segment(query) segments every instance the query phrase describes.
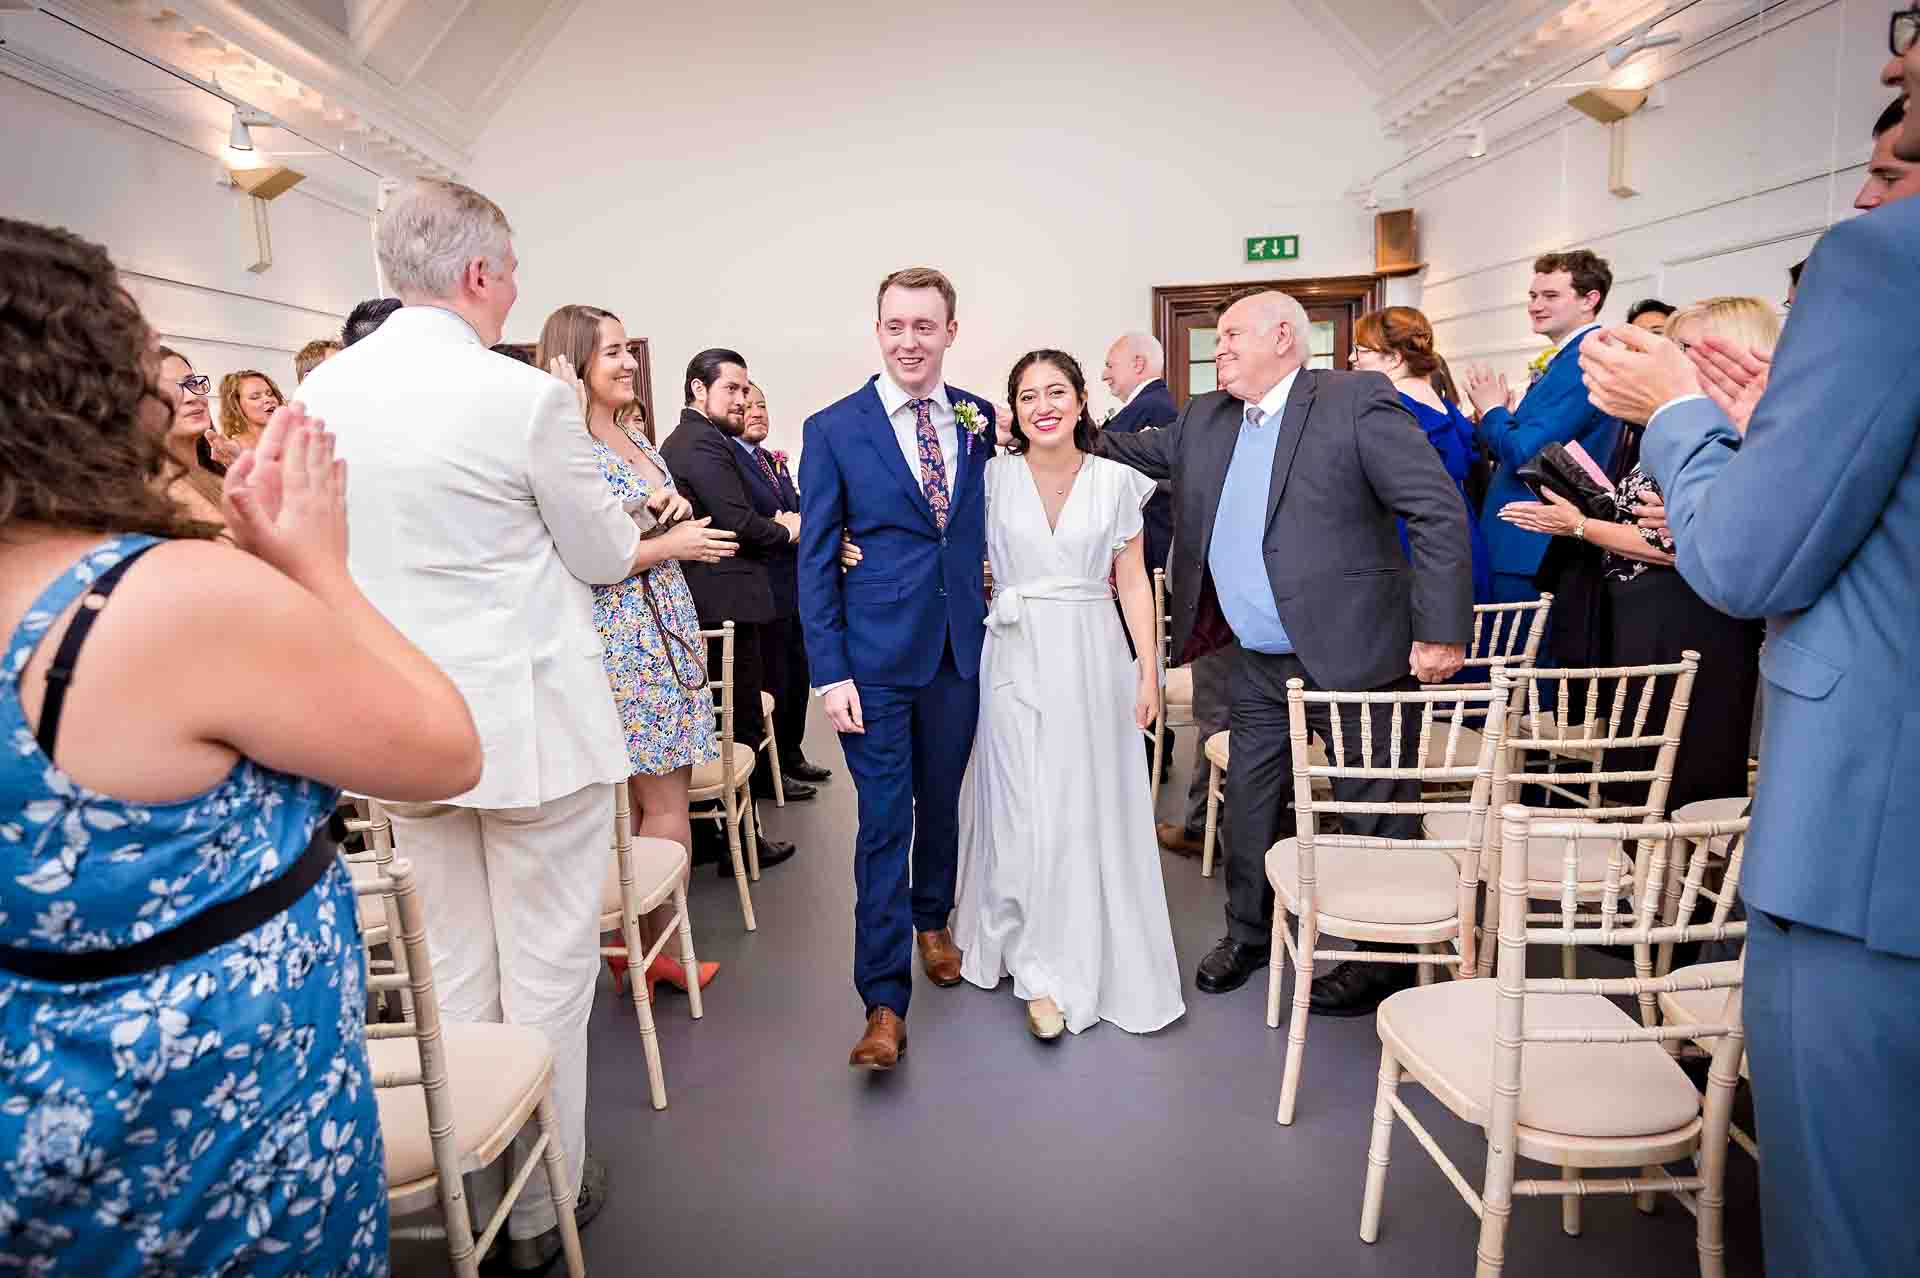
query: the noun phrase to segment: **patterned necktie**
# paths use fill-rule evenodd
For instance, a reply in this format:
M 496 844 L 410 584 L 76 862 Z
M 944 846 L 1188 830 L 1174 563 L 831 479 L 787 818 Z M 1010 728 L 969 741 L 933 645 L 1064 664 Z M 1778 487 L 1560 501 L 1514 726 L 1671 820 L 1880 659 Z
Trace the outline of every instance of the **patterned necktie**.
M 940 530 L 944 531 L 947 524 L 950 500 L 944 463 L 939 441 L 931 416 L 931 399 L 918 399 L 910 402 L 915 412 L 921 486 Z
M 778 496 L 780 490 L 780 485 L 769 458 L 764 450 L 754 449 L 754 456 L 762 472 Z

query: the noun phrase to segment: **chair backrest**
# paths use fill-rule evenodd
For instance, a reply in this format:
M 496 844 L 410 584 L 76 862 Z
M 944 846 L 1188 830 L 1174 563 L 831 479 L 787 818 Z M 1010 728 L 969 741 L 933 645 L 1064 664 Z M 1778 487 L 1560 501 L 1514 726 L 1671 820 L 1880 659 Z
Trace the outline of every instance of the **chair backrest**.
M 1737 857 L 1748 826 L 1748 817 L 1722 821 L 1638 823 L 1558 819 L 1553 815 L 1512 803 L 1502 809 L 1500 825 L 1504 848 L 1501 861 L 1494 1078 L 1494 1118 L 1499 1121 L 1501 1096 L 1518 1097 L 1522 1042 L 1621 1042 L 1723 1037 L 1739 1042 L 1739 972 L 1653 975 L 1652 946 L 1745 937 L 1747 925 L 1718 912 L 1715 921 L 1698 924 L 1661 922 L 1659 914 L 1666 868 L 1679 845 L 1729 837 Z M 1614 1020 L 1605 1025 L 1525 1029 L 1524 1007 L 1526 996 L 1566 994 L 1634 997 L 1642 1007 L 1642 1025 L 1628 1029 Z M 1526 948 L 1536 945 L 1549 947 L 1630 945 L 1635 953 L 1633 978 L 1528 979 Z M 1714 988 L 1731 988 L 1725 1024 L 1660 1027 L 1653 1023 L 1652 1002 L 1659 993 Z M 1530 914 L 1527 846 L 1542 839 L 1564 841 L 1560 899 L 1551 911 Z M 1605 907 L 1597 914 L 1578 909 L 1580 846 L 1608 841 Z M 1628 924 L 1616 912 L 1622 876 L 1633 861 L 1646 867 L 1638 888 L 1639 901 Z
M 1171 619 L 1168 614 L 1167 576 L 1165 568 L 1155 568 L 1152 575 L 1152 587 L 1155 616 L 1154 633 L 1156 637 L 1160 667 L 1163 672 L 1173 664 Z
M 1558 668 L 1506 667 L 1493 676 L 1511 689 L 1504 749 L 1496 764 L 1494 804 L 1518 801 L 1523 787 L 1532 785 L 1611 819 L 1663 820 L 1700 654 L 1688 649 L 1676 663 L 1600 668 Z M 1608 766 L 1607 751 L 1654 749 L 1649 766 Z M 1644 798 L 1602 806 L 1602 786 L 1645 785 Z M 1584 763 L 1592 770 L 1570 776 L 1552 769 L 1569 758 Z M 1651 724 L 1654 705 L 1664 698 L 1662 722 Z M 1529 769 L 1529 759 L 1544 765 L 1538 770 Z
M 1676 906 L 1668 911 L 1668 922 L 1684 922 L 1692 919 L 1702 896 L 1712 903 L 1711 925 L 1722 926 L 1733 923 L 1732 912 L 1739 897 L 1739 886 L 1743 870 L 1745 817 L 1737 819 L 1743 828 L 1730 836 L 1716 837 L 1679 836 L 1669 857 L 1670 875 L 1679 877 L 1681 884 Z M 1660 942 L 1654 969 L 1661 976 L 1671 971 L 1675 941 Z M 1708 884 L 1707 873 L 1712 863 L 1724 858 L 1725 868 L 1716 884 Z
M 1474 971 L 1473 917 L 1479 879 L 1479 859 L 1490 808 L 1495 763 L 1503 740 L 1509 691 L 1504 687 L 1473 688 L 1443 685 L 1393 692 L 1308 691 L 1297 677 L 1287 683 L 1301 913 L 1315 909 L 1317 847 L 1361 848 L 1385 852 L 1426 850 L 1448 852 L 1459 865 L 1461 971 Z M 1458 839 L 1418 836 L 1405 839 L 1319 832 L 1320 815 L 1393 814 L 1424 818 L 1428 813 L 1467 812 L 1466 834 Z M 1439 783 L 1440 794 L 1425 793 L 1415 802 L 1332 798 L 1331 781 L 1341 778 Z M 1325 764 L 1313 762 L 1308 741 L 1308 713 L 1311 706 L 1325 706 L 1332 740 Z M 1342 722 L 1342 707 L 1358 706 L 1358 763 L 1347 764 L 1352 737 Z M 1372 707 L 1385 704 L 1395 707 L 1384 741 L 1374 730 Z M 1478 749 L 1465 758 L 1468 726 L 1478 722 Z
M 1474 606 L 1471 638 L 1464 664 L 1465 668 L 1485 668 L 1503 661 L 1510 667 L 1531 666 L 1536 658 L 1544 636 L 1554 595 L 1544 592 L 1534 601 L 1480 604 Z
M 727 621 L 717 628 L 700 630 L 702 638 L 708 646 L 709 671 L 718 670 L 718 676 L 709 675 L 708 687 L 713 699 L 717 730 L 720 738 L 722 764 L 729 788 L 736 782 L 733 746 L 735 742 L 735 622 Z M 713 648 L 717 644 L 718 660 L 714 660 Z

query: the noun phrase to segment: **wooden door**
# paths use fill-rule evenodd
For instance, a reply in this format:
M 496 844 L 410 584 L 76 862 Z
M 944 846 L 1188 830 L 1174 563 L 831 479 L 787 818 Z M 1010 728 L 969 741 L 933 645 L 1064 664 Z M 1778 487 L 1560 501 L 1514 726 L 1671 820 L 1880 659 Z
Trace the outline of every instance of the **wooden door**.
M 1306 308 L 1310 323 L 1311 367 L 1346 369 L 1349 365 L 1353 325 L 1360 315 L 1383 304 L 1380 278 L 1370 275 L 1290 280 L 1229 282 L 1203 285 L 1162 286 L 1154 288 L 1154 333 L 1164 346 L 1166 361 L 1166 377 L 1177 406 L 1183 406 L 1191 395 L 1215 390 L 1213 363 L 1216 319 L 1228 298 L 1253 285 L 1269 283 L 1296 298 Z

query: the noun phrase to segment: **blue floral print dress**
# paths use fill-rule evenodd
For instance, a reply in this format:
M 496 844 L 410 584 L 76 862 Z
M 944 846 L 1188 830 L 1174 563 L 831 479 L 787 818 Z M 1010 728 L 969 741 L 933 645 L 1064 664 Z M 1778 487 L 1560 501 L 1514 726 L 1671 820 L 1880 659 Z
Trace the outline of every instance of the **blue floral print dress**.
M 719 754 L 711 693 L 704 685 L 704 643 L 691 593 L 678 562 L 667 561 L 615 585 L 595 587 L 594 619 L 604 645 L 604 661 L 625 732 L 630 761 L 638 774 L 661 776 L 684 766 L 718 760 Z M 655 487 L 614 450 L 596 438 L 593 445 L 606 480 L 624 504 L 646 499 Z M 629 429 L 628 437 L 673 484 L 665 461 L 643 435 Z M 673 636 L 663 635 L 654 610 Z M 647 587 L 652 591 L 653 607 L 648 606 Z
M 0 971 L 0 1273 L 116 1275 L 386 1274 L 389 1263 L 382 1145 L 364 1041 L 365 986 L 354 898 L 345 864 L 337 860 L 302 899 L 254 930 L 187 960 L 110 980 L 55 984 Z M 90 553 L 41 595 L 10 638 L 0 680 L 0 886 L 0 946 L 56 954 L 118 949 L 189 922 L 211 906 L 242 896 L 294 866 L 337 800 L 332 789 L 241 760 L 221 783 L 191 800 L 149 804 L 122 801 L 81 787 L 41 751 L 19 702 L 19 675 L 58 617 L 102 572 L 155 539 L 121 536 Z

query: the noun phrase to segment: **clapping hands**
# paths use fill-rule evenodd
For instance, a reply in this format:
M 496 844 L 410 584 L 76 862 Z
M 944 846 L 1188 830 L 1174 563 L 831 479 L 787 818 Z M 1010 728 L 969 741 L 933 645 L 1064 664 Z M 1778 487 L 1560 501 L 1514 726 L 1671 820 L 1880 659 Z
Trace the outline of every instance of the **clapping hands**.
M 1516 408 L 1519 400 L 1518 394 L 1511 389 L 1504 374 L 1497 374 L 1485 363 L 1475 363 L 1467 369 L 1466 382 L 1467 394 L 1479 416 L 1496 407 Z
M 241 451 L 228 469 L 222 500 L 222 511 L 235 544 L 310 588 L 330 576 L 346 573 L 348 537 L 346 518 L 346 463 L 334 457 L 334 440 L 320 419 L 310 417 L 297 401 L 276 409 L 257 447 Z

